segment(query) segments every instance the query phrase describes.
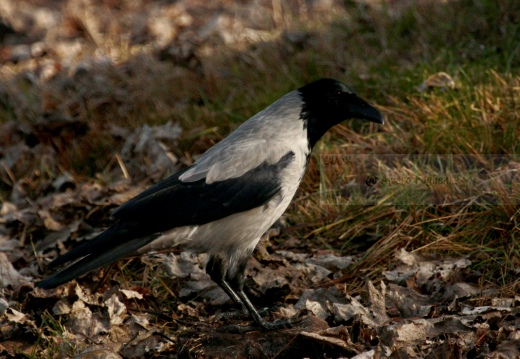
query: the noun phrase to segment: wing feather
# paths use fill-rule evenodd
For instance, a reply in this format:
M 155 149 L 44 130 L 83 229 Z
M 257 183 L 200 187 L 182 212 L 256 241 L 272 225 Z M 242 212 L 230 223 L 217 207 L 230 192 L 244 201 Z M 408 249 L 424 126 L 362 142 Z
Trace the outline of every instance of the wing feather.
M 182 226 L 193 225 L 200 225 L 220 219 L 235 213 L 244 211 L 264 205 L 280 191 L 282 180 L 280 173 L 285 168 L 294 160 L 295 154 L 288 151 L 277 163 L 271 164 L 264 162 L 258 166 L 247 171 L 241 176 L 211 183 L 207 183 L 205 178 L 190 182 L 185 182 L 179 179 L 189 169 L 173 175 L 145 191 L 116 210 L 113 216 L 121 221 L 138 222 L 147 228 L 146 232 L 151 233 L 159 232 Z
M 191 182 L 196 181 L 202 178 L 206 178 L 206 183 L 210 183 L 226 179 L 240 177 L 249 170 L 258 166 L 268 158 L 270 154 L 268 152 L 269 148 L 266 143 L 267 141 L 263 139 L 255 139 L 244 143 L 244 140 L 223 147 L 217 148 L 218 152 L 211 149 L 207 152 L 191 167 L 180 176 L 180 180 L 186 182 Z

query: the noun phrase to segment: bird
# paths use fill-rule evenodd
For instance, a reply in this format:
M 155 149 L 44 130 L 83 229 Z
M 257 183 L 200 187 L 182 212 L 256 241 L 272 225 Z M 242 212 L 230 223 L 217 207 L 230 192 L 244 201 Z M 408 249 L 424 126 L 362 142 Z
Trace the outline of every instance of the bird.
M 162 180 L 123 204 L 112 213 L 115 222 L 102 233 L 53 260 L 46 268 L 50 269 L 64 265 L 68 265 L 35 285 L 40 288 L 51 289 L 124 257 L 177 247 L 197 253 L 208 253 L 206 272 L 253 321 L 252 325 L 268 330 L 292 326 L 288 320 L 268 321 L 261 316 L 244 292 L 245 272 L 247 261 L 262 236 L 285 212 L 296 192 L 307 168 L 312 150 L 320 138 L 332 127 L 348 119 L 359 119 L 384 125 L 384 119 L 379 111 L 355 94 L 349 87 L 336 79 L 322 78 L 289 92 L 236 128 L 232 133 L 205 152 L 190 166 Z

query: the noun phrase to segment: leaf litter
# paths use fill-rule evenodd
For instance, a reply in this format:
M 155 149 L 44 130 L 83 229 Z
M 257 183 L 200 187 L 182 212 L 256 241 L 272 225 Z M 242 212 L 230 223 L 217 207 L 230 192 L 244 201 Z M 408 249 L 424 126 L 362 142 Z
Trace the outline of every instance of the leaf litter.
M 227 323 L 211 323 L 211 308 L 231 308 L 226 294 L 212 282 L 204 270 L 206 256 L 185 252 L 152 254 L 143 258 L 143 262 L 160 263 L 161 269 L 179 287 L 177 312 L 170 320 L 178 326 L 173 330 L 164 314 L 153 311 L 153 302 L 160 307 L 159 296 L 138 285 L 122 289 L 118 283 L 95 288 L 99 278 L 94 274 L 52 290 L 30 289 L 40 275 L 36 268 L 16 270 L 9 258 L 16 263 L 21 258 L 12 253 L 26 250 L 4 235 L 0 244 L 3 251 L 0 255 L 2 319 L 2 353 L 8 357 L 14 355 L 12 344 L 17 335 L 41 337 L 58 345 L 76 347 L 78 358 L 89 358 L 98 355 L 131 358 L 177 352 L 180 357 L 196 355 L 215 356 L 233 353 L 239 356 L 252 352 L 276 355 L 283 353 L 302 353 L 311 347 L 331 356 L 384 357 L 437 357 L 457 351 L 498 357 L 517 353 L 519 340 L 517 298 L 499 298 L 495 292 L 487 289 L 489 296 L 495 296 L 489 305 L 474 305 L 471 299 L 485 291 L 475 283 L 467 283 L 465 279 L 475 277 L 469 258 L 429 258 L 401 249 L 395 253 L 395 267 L 383 273 L 385 280 L 376 285 L 367 280 L 365 295 L 354 297 L 346 294 L 339 285 L 328 286 L 327 282 L 341 277 L 358 261 L 355 256 L 340 257 L 332 253 L 301 253 L 284 249 L 251 258 L 248 268 L 248 279 L 254 300 L 265 300 L 269 305 L 280 304 L 272 315 L 276 318 L 291 316 L 299 317 L 300 321 L 296 328 L 278 331 L 276 340 L 270 332 L 254 331 L 243 334 L 237 341 L 237 334 L 222 332 Z M 47 209 L 34 212 L 33 228 L 61 231 L 68 225 L 60 221 L 60 227 L 48 227 L 44 219 L 57 211 L 76 211 L 80 203 L 87 207 L 114 207 L 118 205 L 111 200 L 117 190 L 128 192 L 130 185 L 98 189 L 92 198 L 92 186 L 78 185 L 67 189 L 68 196 L 76 199 L 74 207 L 68 207 L 73 201 L 63 199 L 63 193 L 53 193 L 37 199 L 35 205 Z M 70 223 L 63 243 L 72 239 L 83 240 L 100 231 L 90 226 L 79 236 L 85 217 Z M 59 322 L 59 336 L 46 335 L 40 317 L 45 312 Z M 25 210 L 11 207 L 1 220 L 6 230 L 19 222 L 13 212 Z M 43 262 L 50 256 L 56 256 L 56 246 L 49 243 L 40 247 Z M 262 240 L 274 248 L 267 237 Z M 23 296 L 29 296 L 24 306 Z

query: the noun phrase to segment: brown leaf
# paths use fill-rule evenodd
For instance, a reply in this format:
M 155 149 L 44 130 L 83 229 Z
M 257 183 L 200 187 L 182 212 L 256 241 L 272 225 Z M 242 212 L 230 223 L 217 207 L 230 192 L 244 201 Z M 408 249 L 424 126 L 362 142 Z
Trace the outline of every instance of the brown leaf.
M 16 270 L 8 259 L 5 253 L 0 252 L 0 288 L 5 288 L 9 286 L 15 288 L 19 287 L 25 283 L 30 283 L 31 279 L 27 277 L 23 276 Z

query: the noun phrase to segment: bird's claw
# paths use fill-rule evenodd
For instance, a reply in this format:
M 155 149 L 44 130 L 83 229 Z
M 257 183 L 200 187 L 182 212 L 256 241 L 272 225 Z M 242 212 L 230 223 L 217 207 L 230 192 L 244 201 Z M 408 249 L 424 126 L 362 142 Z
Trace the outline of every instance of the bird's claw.
M 245 325 L 240 325 L 234 324 L 232 325 L 228 325 L 224 327 L 219 328 L 218 331 L 221 332 L 233 334 L 242 334 L 259 329 L 257 327 L 251 324 Z
M 221 320 L 240 319 L 247 319 L 252 317 L 245 307 L 240 310 L 225 312 L 220 313 L 216 315 L 210 323 L 215 323 Z M 260 316 L 264 316 L 277 311 L 279 306 L 275 306 L 273 307 L 266 307 L 257 311 Z
M 291 317 L 286 319 L 280 319 L 276 320 L 273 322 L 263 321 L 257 324 L 259 325 L 264 329 L 268 330 L 289 329 L 294 327 L 294 323 Z
M 224 312 L 217 314 L 211 321 L 211 323 L 215 323 L 221 320 L 238 319 L 244 318 L 250 316 L 249 312 L 244 308 L 245 309 L 240 310 Z
M 250 324 L 246 325 L 239 325 L 235 324 L 226 326 L 220 329 L 220 331 L 228 333 L 239 334 L 243 334 L 247 332 L 258 330 L 273 330 L 290 329 L 295 326 L 295 321 L 292 317 L 287 319 L 279 319 L 273 322 L 270 322 L 263 320 L 259 322 L 254 322 Z

